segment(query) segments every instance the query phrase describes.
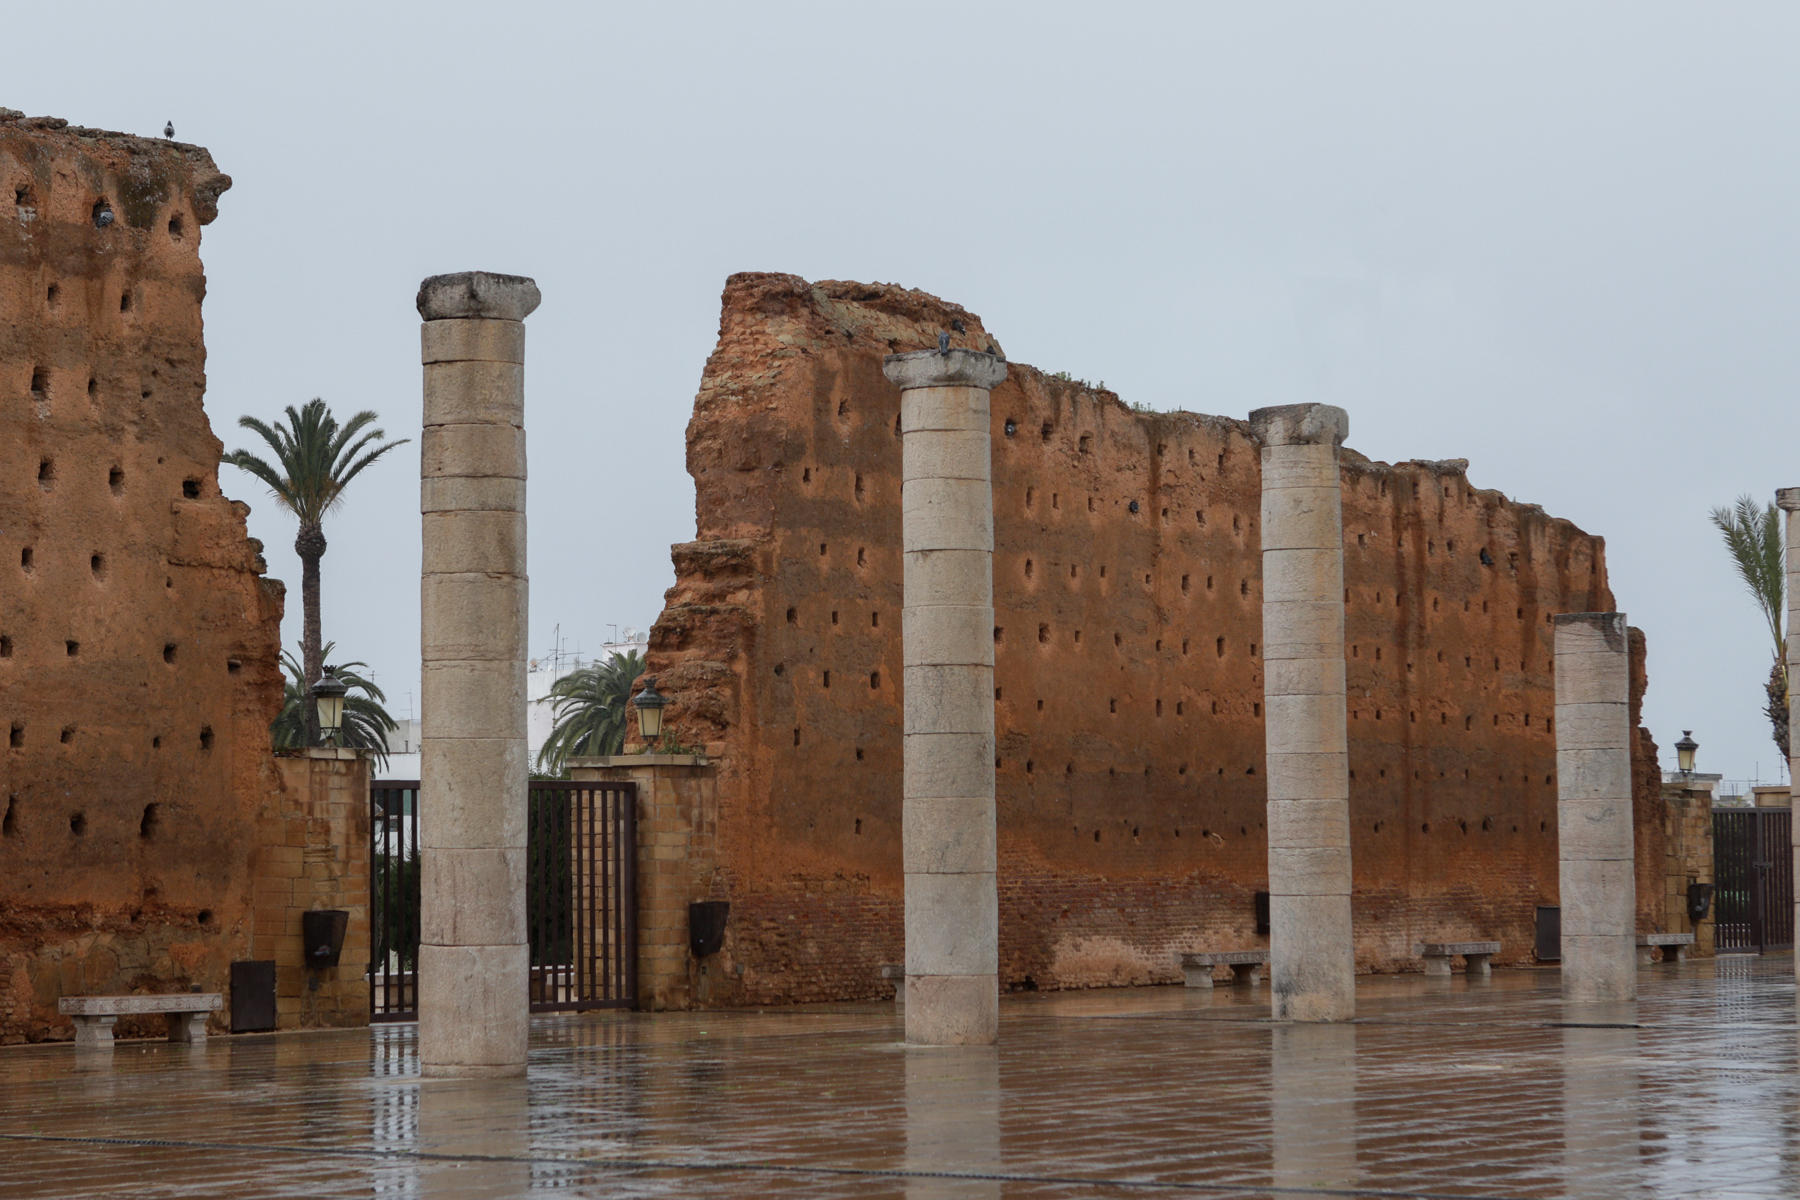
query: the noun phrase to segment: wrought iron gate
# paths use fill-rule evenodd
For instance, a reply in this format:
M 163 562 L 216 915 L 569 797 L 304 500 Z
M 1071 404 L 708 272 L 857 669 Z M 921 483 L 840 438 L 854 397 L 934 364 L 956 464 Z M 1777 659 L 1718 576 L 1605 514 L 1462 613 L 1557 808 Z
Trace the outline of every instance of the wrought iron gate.
M 1714 904 L 1716 949 L 1720 952 L 1760 952 L 1794 946 L 1794 887 L 1791 811 L 1786 809 L 1713 809 Z
M 527 914 L 530 961 L 529 1001 L 532 1012 L 571 1011 L 634 1005 L 636 981 L 635 786 L 627 782 L 533 781 L 528 793 Z M 380 781 L 371 786 L 370 857 L 371 960 L 369 970 L 372 1021 L 417 1020 L 419 995 L 416 967 L 420 933 L 420 831 L 417 781 Z

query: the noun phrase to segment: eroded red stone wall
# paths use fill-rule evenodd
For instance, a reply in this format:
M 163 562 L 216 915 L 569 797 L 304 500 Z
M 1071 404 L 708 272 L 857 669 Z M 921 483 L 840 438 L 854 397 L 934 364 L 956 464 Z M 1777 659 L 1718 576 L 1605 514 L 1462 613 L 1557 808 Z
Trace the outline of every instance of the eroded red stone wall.
M 222 448 L 203 412 L 200 237 L 229 181 L 199 147 L 73 128 L 0 110 L 0 725 L 9 741 L 0 751 L 0 1042 L 68 1034 L 55 1002 L 66 993 L 226 988 L 228 962 L 253 952 L 251 868 L 258 811 L 278 788 L 266 733 L 282 694 L 277 659 L 281 585 L 263 580 L 259 545 L 245 535 L 246 507 L 222 497 L 216 475 Z
M 1014 987 L 1174 981 L 1178 950 L 1254 945 L 1254 893 L 1265 888 L 1258 445 L 1243 421 L 1188 413 L 1134 412 L 1110 392 L 1015 363 L 992 398 L 1002 979 Z M 707 365 L 689 428 L 689 466 L 697 485 L 698 541 L 676 548 L 677 583 L 652 634 L 650 662 L 683 740 L 706 743 L 719 760 L 717 833 L 705 861 L 689 864 L 695 892 L 733 902 L 726 949 L 709 971 L 716 1000 L 753 1003 L 876 994 L 878 964 L 901 960 L 900 550 L 898 395 L 881 374 L 883 354 L 932 346 L 943 329 L 957 346 L 993 346 L 978 316 L 908 289 L 752 273 L 728 281 L 718 346 Z M 1418 940 L 1499 938 L 1504 962 L 1530 960 L 1536 905 L 1557 902 L 1551 614 L 1613 608 L 1600 538 L 1467 481 L 1464 462 L 1379 464 L 1346 450 L 1343 469 L 1355 903 L 1359 963 L 1366 969 L 1405 968 Z

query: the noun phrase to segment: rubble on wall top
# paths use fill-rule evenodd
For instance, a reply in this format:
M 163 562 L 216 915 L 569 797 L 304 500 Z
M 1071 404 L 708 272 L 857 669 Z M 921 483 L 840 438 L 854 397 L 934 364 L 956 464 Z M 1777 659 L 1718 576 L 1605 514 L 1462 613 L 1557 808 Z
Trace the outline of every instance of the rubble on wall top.
M 178 158 L 184 161 L 193 193 L 196 219 L 204 226 L 216 218 L 218 197 L 232 186 L 231 177 L 221 172 L 206 147 L 156 136 L 142 136 L 120 131 L 72 125 L 64 118 L 46 116 L 28 117 L 20 110 L 0 106 L 0 132 L 14 129 L 46 134 L 56 134 L 77 142 L 103 145 L 127 156 L 135 163 L 140 174 L 154 162 Z

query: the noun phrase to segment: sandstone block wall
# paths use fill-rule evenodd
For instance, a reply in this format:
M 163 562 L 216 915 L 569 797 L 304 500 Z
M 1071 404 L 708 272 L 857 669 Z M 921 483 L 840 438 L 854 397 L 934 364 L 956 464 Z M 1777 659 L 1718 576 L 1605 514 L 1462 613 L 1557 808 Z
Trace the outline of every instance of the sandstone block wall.
M 278 1028 L 330 1027 L 368 1024 L 371 994 L 366 972 L 370 957 L 370 759 L 354 750 L 324 748 L 277 757 L 281 790 L 264 809 L 253 856 L 254 890 L 254 948 L 257 957 L 275 960 Z M 339 965 L 315 971 L 307 967 L 301 919 L 306 911 L 341 909 L 349 914 Z
M 1176 980 L 1179 950 L 1255 945 L 1253 894 L 1268 887 L 1264 814 L 1258 444 L 1244 421 L 1188 412 L 1135 412 L 1102 388 L 1014 363 L 992 397 L 1001 970 L 1003 986 L 1058 987 Z M 689 874 L 734 907 L 714 999 L 747 1003 L 876 994 L 878 963 L 900 961 L 900 449 L 897 393 L 880 375 L 883 354 L 934 346 L 941 329 L 956 347 L 998 348 L 978 316 L 903 287 L 734 275 L 689 428 L 689 466 L 697 484 L 697 541 L 674 549 L 678 579 L 652 635 L 650 661 L 677 737 L 707 746 L 717 762 L 717 833 Z M 1358 963 L 1364 969 L 1407 968 L 1417 940 L 1499 938 L 1505 962 L 1530 958 L 1535 906 L 1557 902 L 1551 614 L 1613 608 L 1601 539 L 1468 480 L 1464 461 L 1379 464 L 1346 449 L 1342 457 L 1352 842 Z M 1661 861 L 1653 744 L 1639 731 L 1643 763 L 1640 863 Z
M 221 496 L 216 472 L 222 448 L 203 412 L 200 237 L 229 181 L 200 147 L 74 128 L 0 109 L 0 725 L 9 740 L 0 750 L 0 1042 L 69 1035 L 55 1004 L 64 993 L 226 988 L 228 962 L 252 952 L 252 857 L 260 813 L 279 790 L 266 733 L 282 694 L 277 656 L 281 585 L 264 579 L 259 545 L 245 534 L 246 507 Z

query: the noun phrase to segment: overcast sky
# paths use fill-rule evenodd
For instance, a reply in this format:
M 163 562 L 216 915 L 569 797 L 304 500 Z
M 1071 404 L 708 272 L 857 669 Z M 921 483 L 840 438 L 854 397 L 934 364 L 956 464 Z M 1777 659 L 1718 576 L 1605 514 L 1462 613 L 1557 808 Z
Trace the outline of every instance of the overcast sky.
M 151 135 L 172 118 L 179 138 L 204 144 L 236 182 L 204 236 L 210 419 L 229 449 L 246 443 L 234 420 L 322 396 L 340 413 L 375 408 L 390 434 L 416 439 L 358 480 L 327 531 L 323 626 L 341 655 L 370 662 L 399 716 L 416 707 L 418 667 L 418 280 L 470 267 L 535 276 L 545 300 L 528 325 L 532 649 L 594 647 L 624 626 L 649 627 L 673 578 L 667 547 L 694 535 L 683 435 L 729 273 L 757 269 L 915 285 L 978 311 L 1015 360 L 1108 383 L 1128 401 L 1241 416 L 1259 405 L 1319 400 L 1348 408 L 1353 448 L 1378 459 L 1468 457 L 1472 482 L 1532 501 L 1606 539 L 1617 602 L 1649 636 L 1648 724 L 1672 767 L 1674 740 L 1692 727 L 1704 771 L 1782 779 L 1760 704 L 1769 640 L 1705 517 L 1710 506 L 1800 482 L 1795 440 L 1800 5 L 1788 3 L 1386 4 L 1106 3 L 327 4 L 113 4 L 11 6 L 0 105 Z M 300 611 L 292 524 L 249 478 L 221 469 L 291 593 L 284 642 L 297 643 Z

